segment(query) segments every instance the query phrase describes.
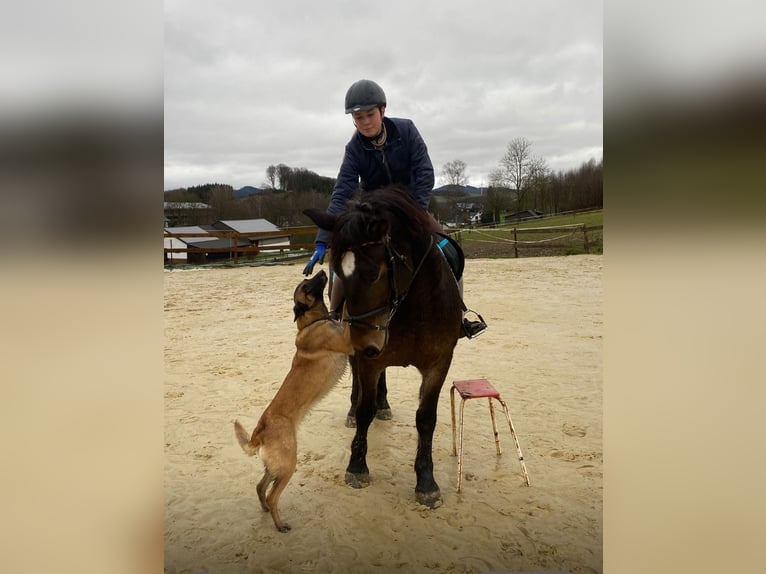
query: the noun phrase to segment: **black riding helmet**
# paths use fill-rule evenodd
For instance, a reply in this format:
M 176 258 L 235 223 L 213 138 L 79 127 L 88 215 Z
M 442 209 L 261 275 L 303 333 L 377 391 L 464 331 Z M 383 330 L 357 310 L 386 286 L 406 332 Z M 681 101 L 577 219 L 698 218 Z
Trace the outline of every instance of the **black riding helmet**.
M 375 82 L 370 80 L 362 79 L 351 85 L 346 94 L 345 99 L 345 113 L 348 114 L 355 112 L 368 110 L 377 107 L 386 106 L 386 97 L 382 88 Z

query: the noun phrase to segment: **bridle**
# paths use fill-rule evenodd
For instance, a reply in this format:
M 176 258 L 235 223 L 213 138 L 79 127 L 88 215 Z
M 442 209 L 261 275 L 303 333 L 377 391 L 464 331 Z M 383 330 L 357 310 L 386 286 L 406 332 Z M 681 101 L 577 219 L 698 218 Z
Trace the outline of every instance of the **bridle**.
M 387 271 L 389 282 L 389 296 L 385 304 L 371 310 L 359 314 L 351 315 L 346 307 L 343 320 L 353 326 L 369 330 L 384 331 L 385 335 L 384 345 L 388 342 L 389 326 L 400 306 L 405 301 L 410 290 L 430 251 L 434 245 L 434 239 L 431 234 L 429 244 L 417 266 L 413 269 L 407 262 L 406 256 L 397 252 L 391 244 L 390 235 L 387 235 L 378 241 L 363 243 L 360 247 L 381 244 L 385 247 Z M 396 269 L 398 264 L 403 266 L 412 273 L 409 284 L 402 292 L 397 292 L 396 279 Z M 388 312 L 388 317 L 383 325 L 374 325 L 364 320 Z

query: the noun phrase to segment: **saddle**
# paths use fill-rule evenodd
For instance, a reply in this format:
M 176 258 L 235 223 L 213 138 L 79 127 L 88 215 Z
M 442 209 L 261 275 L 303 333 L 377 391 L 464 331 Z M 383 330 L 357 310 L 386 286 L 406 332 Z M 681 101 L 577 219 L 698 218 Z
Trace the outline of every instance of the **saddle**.
M 436 237 L 437 241 L 437 245 L 440 249 L 455 277 L 456 281 L 459 281 L 463 274 L 465 263 L 465 258 L 461 246 L 453 239 L 447 235 L 439 233 Z

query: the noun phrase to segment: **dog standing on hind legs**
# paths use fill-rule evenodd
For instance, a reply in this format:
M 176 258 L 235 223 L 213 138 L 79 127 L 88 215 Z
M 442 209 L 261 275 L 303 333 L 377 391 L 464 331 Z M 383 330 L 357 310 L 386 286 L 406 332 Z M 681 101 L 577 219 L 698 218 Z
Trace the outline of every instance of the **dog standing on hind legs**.
M 262 415 L 250 437 L 238 421 L 234 421 L 235 433 L 238 441 L 245 453 L 251 456 L 258 453 L 264 464 L 265 471 L 256 489 L 262 509 L 270 513 L 277 529 L 281 532 L 289 532 L 290 526 L 281 520 L 278 510 L 279 498 L 295 471 L 297 462 L 297 426 L 307 411 L 335 385 L 345 372 L 348 362 L 348 356 L 354 353 L 347 328 L 330 319 L 323 295 L 328 279 L 325 271 L 321 271 L 313 277 L 302 281 L 294 291 L 294 314 L 298 329 L 295 343 L 296 349 L 291 368 L 277 393 Z M 272 488 L 266 493 L 270 483 Z

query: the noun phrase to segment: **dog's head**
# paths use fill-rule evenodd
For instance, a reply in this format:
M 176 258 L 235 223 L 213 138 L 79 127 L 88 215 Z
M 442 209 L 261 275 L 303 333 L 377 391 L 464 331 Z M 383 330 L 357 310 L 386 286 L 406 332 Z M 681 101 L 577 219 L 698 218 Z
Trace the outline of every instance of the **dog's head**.
M 309 324 L 317 320 L 329 318 L 329 312 L 325 304 L 323 294 L 328 281 L 327 273 L 323 270 L 321 270 L 310 279 L 305 279 L 299 283 L 294 292 L 294 320 L 298 321 L 302 319 L 301 323 Z M 304 326 L 299 323 L 299 329 Z

